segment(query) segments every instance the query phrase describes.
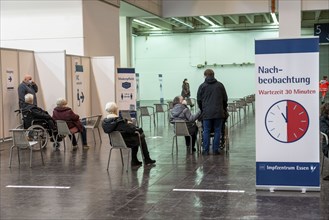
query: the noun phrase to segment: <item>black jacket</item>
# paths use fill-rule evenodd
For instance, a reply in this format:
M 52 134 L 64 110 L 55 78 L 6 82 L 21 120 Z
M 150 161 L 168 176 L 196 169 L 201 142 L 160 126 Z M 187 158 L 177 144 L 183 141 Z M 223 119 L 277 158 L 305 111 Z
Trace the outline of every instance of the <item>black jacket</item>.
M 132 148 L 134 147 L 138 147 L 140 143 L 139 142 L 139 135 L 134 132 L 138 131 L 139 133 L 141 129 L 132 124 L 127 122 L 127 120 L 123 119 L 120 117 L 117 117 L 113 118 L 108 118 L 104 119 L 102 123 L 102 127 L 105 133 L 110 133 L 113 131 L 119 131 L 121 134 L 127 146 L 128 147 Z
M 198 90 L 197 95 L 197 102 L 200 109 L 202 113 L 202 118 L 205 119 L 216 119 L 220 118 L 224 119 L 226 118 L 227 104 L 228 99 L 226 91 L 224 85 L 218 81 L 213 77 L 206 77 L 205 82 L 201 84 Z
M 48 112 L 32 104 L 25 103 L 22 110 L 23 120 L 24 124 L 24 128 L 26 129 L 32 125 L 32 121 L 35 120 L 44 120 L 48 121 L 49 120 L 53 121 L 52 117 L 48 114 Z
M 324 115 L 320 117 L 320 131 L 328 135 L 329 137 L 329 117 L 328 115 Z M 325 139 L 323 137 L 322 144 L 322 150 L 325 156 L 328 157 L 329 146 L 326 143 Z

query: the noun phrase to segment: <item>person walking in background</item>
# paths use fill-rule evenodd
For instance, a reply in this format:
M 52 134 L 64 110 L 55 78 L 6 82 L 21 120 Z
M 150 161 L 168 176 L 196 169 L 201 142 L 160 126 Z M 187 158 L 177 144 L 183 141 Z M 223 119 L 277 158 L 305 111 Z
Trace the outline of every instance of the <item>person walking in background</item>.
M 190 135 L 191 135 L 192 139 L 192 151 L 194 152 L 196 151 L 195 146 L 197 135 L 198 129 L 195 123 L 195 121 L 199 119 L 201 113 L 199 110 L 194 116 L 191 112 L 190 109 L 186 106 L 186 102 L 183 98 L 182 96 L 176 96 L 173 101 L 173 107 L 170 111 L 170 122 L 173 123 L 176 121 L 185 121 Z M 189 136 L 185 136 L 185 138 L 186 146 L 189 147 L 190 145 L 190 141 L 191 141 Z
M 67 107 L 67 103 L 66 99 L 62 98 L 58 98 L 56 103 L 57 107 L 54 108 L 53 112 L 53 116 L 52 116 L 54 120 L 61 120 L 66 121 L 67 124 L 72 134 L 80 132 L 82 137 L 83 147 L 84 149 L 88 149 L 89 147 L 87 144 L 87 135 L 85 127 L 82 124 L 80 120 L 78 115 L 73 112 L 71 108 Z M 72 135 L 72 139 L 73 151 L 77 150 L 77 141 L 75 137 L 75 135 Z
M 323 104 L 325 101 L 326 94 L 328 90 L 329 82 L 327 80 L 327 76 L 323 76 L 323 78 L 324 79 L 320 80 L 319 84 L 321 95 L 321 103 Z
M 215 155 L 220 154 L 219 149 L 220 140 L 222 125 L 223 124 L 227 114 L 227 103 L 228 99 L 226 91 L 224 86 L 221 82 L 217 81 L 214 75 L 214 71 L 211 69 L 207 69 L 204 73 L 205 81 L 199 87 L 197 94 L 197 102 L 199 107 L 201 111 L 201 116 L 203 120 L 203 155 L 209 155 L 210 133 L 213 128 L 214 132 L 213 147 L 213 152 Z
M 121 134 L 127 147 L 131 148 L 131 152 L 132 156 L 131 163 L 132 166 L 139 166 L 143 163 L 139 161 L 137 157 L 138 149 L 139 145 L 141 145 L 142 152 L 144 156 L 144 165 L 150 165 L 156 163 L 156 160 L 152 160 L 150 157 L 147 144 L 145 139 L 145 135 L 142 128 L 140 128 L 131 123 L 131 122 L 124 119 L 118 115 L 118 108 L 117 104 L 113 102 L 110 102 L 105 105 L 105 110 L 109 113 L 103 121 L 102 123 L 102 127 L 105 133 L 109 134 L 114 131 L 119 131 Z M 136 133 L 138 131 L 139 135 Z
M 33 104 L 37 106 L 37 99 L 36 94 L 38 91 L 38 87 L 36 83 L 32 80 L 32 76 L 28 74 L 25 74 L 22 82 L 18 87 L 19 106 L 20 110 L 21 109 L 24 107 L 25 103 L 25 95 L 28 94 L 32 94 L 33 96 Z
M 182 85 L 182 90 L 181 95 L 184 99 L 188 99 L 190 96 L 190 87 L 187 79 L 185 78 Z

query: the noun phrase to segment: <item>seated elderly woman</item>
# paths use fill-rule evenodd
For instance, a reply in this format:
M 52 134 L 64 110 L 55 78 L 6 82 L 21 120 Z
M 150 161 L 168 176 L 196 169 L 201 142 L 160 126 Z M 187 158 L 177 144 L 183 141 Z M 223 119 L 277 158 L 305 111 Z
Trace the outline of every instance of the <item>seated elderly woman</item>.
M 121 134 L 127 146 L 127 147 L 131 148 L 132 152 L 132 156 L 131 165 L 134 166 L 139 166 L 143 163 L 139 161 L 137 157 L 138 147 L 141 143 L 142 152 L 144 156 L 144 161 L 145 165 L 153 164 L 157 161 L 151 159 L 149 153 L 146 141 L 145 140 L 145 136 L 142 129 L 136 126 L 129 121 L 118 116 L 118 108 L 115 102 L 110 102 L 106 104 L 105 110 L 109 113 L 104 121 L 103 121 L 102 125 L 104 132 L 109 134 L 113 131 L 119 131 Z M 134 133 L 137 131 L 140 135 Z M 139 135 L 141 140 L 139 142 Z
M 320 131 L 328 135 L 329 137 L 329 103 L 326 103 L 321 106 L 320 127 Z M 328 157 L 329 155 L 329 147 L 323 139 L 322 144 L 322 151 L 325 157 Z M 325 180 L 329 180 L 329 175 L 323 178 Z
M 62 120 L 67 122 L 68 127 L 73 134 L 79 132 L 81 133 L 83 146 L 84 149 L 88 149 L 89 147 L 87 144 L 87 135 L 85 127 L 82 124 L 79 118 L 79 115 L 75 114 L 72 110 L 72 109 L 66 106 L 67 105 L 67 101 L 63 98 L 58 98 L 56 104 L 58 106 L 54 108 L 53 112 L 53 116 L 52 116 L 54 120 Z M 77 150 L 77 141 L 74 135 L 72 135 L 73 140 L 72 138 L 73 151 Z
M 195 152 L 196 150 L 195 148 L 196 138 L 198 130 L 196 125 L 195 122 L 200 117 L 201 113 L 199 110 L 195 115 L 193 115 L 188 107 L 186 102 L 183 98 L 182 96 L 176 96 L 173 101 L 173 107 L 170 111 L 170 122 L 173 123 L 176 121 L 185 121 L 190 135 L 191 135 L 192 139 L 192 151 Z M 186 146 L 189 147 L 190 145 L 190 138 L 186 135 L 185 138 Z
M 47 123 L 45 128 L 47 128 L 50 135 L 52 135 L 52 131 L 57 129 L 56 128 L 54 121 L 50 115 L 49 116 L 48 112 L 40 108 L 33 104 L 34 100 L 34 96 L 29 93 L 24 96 L 25 102 L 22 106 L 23 123 L 24 129 L 30 128 L 29 127 L 33 124 L 38 124 L 44 126 L 43 122 Z

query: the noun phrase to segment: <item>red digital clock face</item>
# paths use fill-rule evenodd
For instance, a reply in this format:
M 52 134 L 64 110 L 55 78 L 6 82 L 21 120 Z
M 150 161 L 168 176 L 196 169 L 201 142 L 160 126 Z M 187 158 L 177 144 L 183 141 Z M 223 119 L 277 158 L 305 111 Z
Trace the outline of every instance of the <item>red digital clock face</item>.
M 307 112 L 305 108 L 299 103 L 295 101 L 291 100 L 282 100 L 275 103 L 270 107 L 265 116 L 265 125 L 267 130 L 271 137 L 280 142 L 289 143 L 297 141 L 305 135 L 308 129 L 309 125 L 309 117 Z

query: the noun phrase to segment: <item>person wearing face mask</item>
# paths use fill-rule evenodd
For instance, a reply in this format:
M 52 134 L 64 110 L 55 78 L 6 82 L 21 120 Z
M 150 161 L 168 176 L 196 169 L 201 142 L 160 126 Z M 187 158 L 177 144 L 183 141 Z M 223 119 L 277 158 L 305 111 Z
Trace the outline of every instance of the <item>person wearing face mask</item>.
M 38 91 L 38 87 L 36 83 L 32 80 L 32 76 L 28 74 L 25 74 L 22 82 L 18 87 L 19 106 L 20 109 L 24 108 L 25 102 L 25 95 L 28 94 L 32 94 L 33 96 L 33 105 L 36 105 L 37 107 L 37 99 L 36 94 Z

